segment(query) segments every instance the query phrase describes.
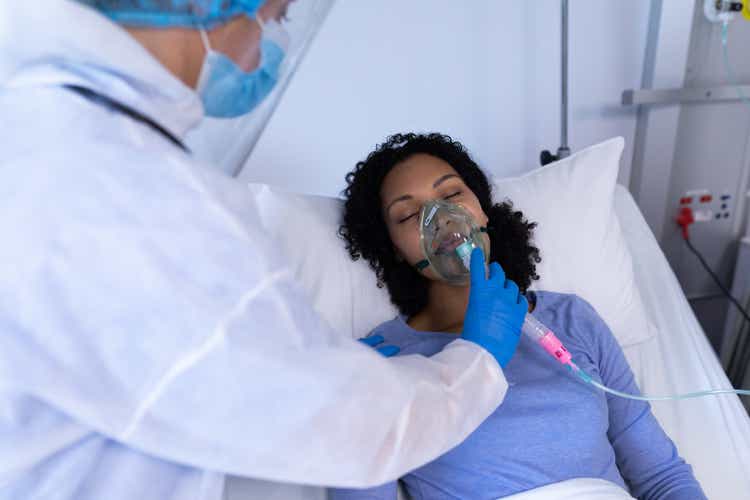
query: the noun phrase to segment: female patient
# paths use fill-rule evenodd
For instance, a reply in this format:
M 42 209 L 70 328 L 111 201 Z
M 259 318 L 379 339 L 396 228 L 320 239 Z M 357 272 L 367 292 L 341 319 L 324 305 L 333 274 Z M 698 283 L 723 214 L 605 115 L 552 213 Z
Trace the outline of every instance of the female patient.
M 576 379 L 533 343 L 523 336 L 516 352 L 504 371 L 510 386 L 503 404 L 463 443 L 441 457 L 401 478 L 412 499 L 465 499 L 498 498 L 567 479 L 584 477 L 608 480 L 629 490 L 632 495 L 645 499 L 705 499 L 700 486 L 652 414 L 647 403 L 611 397 Z M 541 257 L 532 242 L 533 225 L 507 202 L 493 205 L 488 180 L 461 144 L 444 135 L 393 135 L 347 175 L 345 216 L 341 231 L 353 259 L 366 258 L 401 314 L 376 328 L 370 335 L 379 335 L 401 355 L 414 354 L 432 356 L 461 333 L 470 286 L 454 286 L 440 279 L 430 267 L 415 266 L 424 259 L 419 241 L 419 211 L 425 202 L 439 198 L 462 206 L 487 233 L 491 257 L 524 292 L 537 277 L 535 268 Z M 630 393 L 639 393 L 634 378 L 619 346 L 607 326 L 587 302 L 574 295 L 543 291 L 526 293 L 535 316 L 557 334 L 581 368 L 609 386 Z M 396 482 L 365 490 L 332 490 L 334 499 L 396 499 Z

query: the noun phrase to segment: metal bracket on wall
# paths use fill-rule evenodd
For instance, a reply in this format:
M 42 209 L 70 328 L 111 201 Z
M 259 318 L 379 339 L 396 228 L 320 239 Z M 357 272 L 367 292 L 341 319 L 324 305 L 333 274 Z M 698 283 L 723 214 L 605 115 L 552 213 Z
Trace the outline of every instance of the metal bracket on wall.
M 695 102 L 717 102 L 742 100 L 744 96 L 750 96 L 750 85 L 733 85 L 729 86 L 720 86 L 693 88 L 661 89 L 642 89 L 636 90 L 630 89 L 622 92 L 622 106 L 639 105 L 664 105 Z

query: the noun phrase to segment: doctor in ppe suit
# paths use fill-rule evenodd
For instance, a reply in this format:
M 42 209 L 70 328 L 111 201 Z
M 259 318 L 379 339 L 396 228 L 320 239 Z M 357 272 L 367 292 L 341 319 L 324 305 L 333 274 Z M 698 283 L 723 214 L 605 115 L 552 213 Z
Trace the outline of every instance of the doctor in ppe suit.
M 474 273 L 463 335 L 433 358 L 409 356 L 388 359 L 361 343 L 336 334 L 314 313 L 285 261 L 263 229 L 245 185 L 194 160 L 183 144 L 184 135 L 206 116 L 230 117 L 251 111 L 272 89 L 284 51 L 283 13 L 287 2 L 278 0 L 46 1 L 14 2 L 16 9 L 33 9 L 40 24 L 25 26 L 25 59 L 0 86 L 0 232 L 0 499 L 219 499 L 226 474 L 305 484 L 366 487 L 395 478 L 456 446 L 502 402 L 507 386 L 500 366 L 513 354 L 527 304 L 496 264 L 488 275 Z

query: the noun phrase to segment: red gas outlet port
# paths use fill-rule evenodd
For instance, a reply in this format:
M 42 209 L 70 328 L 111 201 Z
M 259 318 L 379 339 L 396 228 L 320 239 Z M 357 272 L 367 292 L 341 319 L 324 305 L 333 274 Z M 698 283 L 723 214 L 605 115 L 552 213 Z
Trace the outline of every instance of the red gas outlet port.
M 703 203 L 707 203 L 712 201 L 712 196 L 710 195 L 704 195 L 700 197 L 700 202 Z
M 677 224 L 681 227 L 682 231 L 683 238 L 687 240 L 689 236 L 688 231 L 689 226 L 693 224 L 695 221 L 694 215 L 691 208 L 687 207 L 681 208 L 677 218 L 676 219 Z

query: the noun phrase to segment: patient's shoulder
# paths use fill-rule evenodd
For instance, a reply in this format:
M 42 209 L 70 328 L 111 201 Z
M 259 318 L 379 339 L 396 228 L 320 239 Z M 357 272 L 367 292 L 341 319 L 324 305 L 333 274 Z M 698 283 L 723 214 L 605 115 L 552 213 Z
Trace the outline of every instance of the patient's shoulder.
M 379 335 L 383 337 L 385 345 L 394 345 L 400 348 L 399 355 L 414 354 L 421 354 L 426 356 L 430 356 L 442 350 L 446 344 L 457 338 L 455 334 L 449 333 L 417 331 L 410 327 L 403 316 L 398 316 L 393 319 L 382 323 L 370 332 L 368 336 Z
M 596 344 L 602 341 L 602 337 L 610 337 L 611 333 L 606 324 L 589 302 L 576 294 L 571 294 L 545 291 L 536 293 L 537 305 L 533 313 L 540 321 L 549 327 L 563 340 L 577 340 L 582 346 Z
M 396 345 L 401 347 L 408 342 L 411 335 L 410 329 L 404 320 L 399 316 L 380 324 L 371 331 L 367 336 L 369 337 L 377 335 L 382 336 L 386 344 Z
M 390 320 L 382 322 L 372 330 L 370 332 L 367 336 L 380 335 L 385 336 L 397 331 L 401 329 L 401 318 L 398 316 Z
M 563 293 L 548 291 L 535 291 L 532 296 L 535 303 L 535 308 L 533 312 L 536 314 L 552 314 L 559 316 L 561 313 L 587 317 L 598 317 L 598 314 L 591 304 L 585 299 L 575 294 L 569 293 Z
M 607 353 L 620 351 L 620 346 L 606 323 L 593 306 L 584 298 L 574 294 L 562 294 L 551 292 L 544 292 L 542 301 L 546 299 L 545 306 L 537 317 L 543 323 L 550 327 L 563 342 L 570 351 L 577 350 L 588 355 L 591 363 L 599 363 Z

